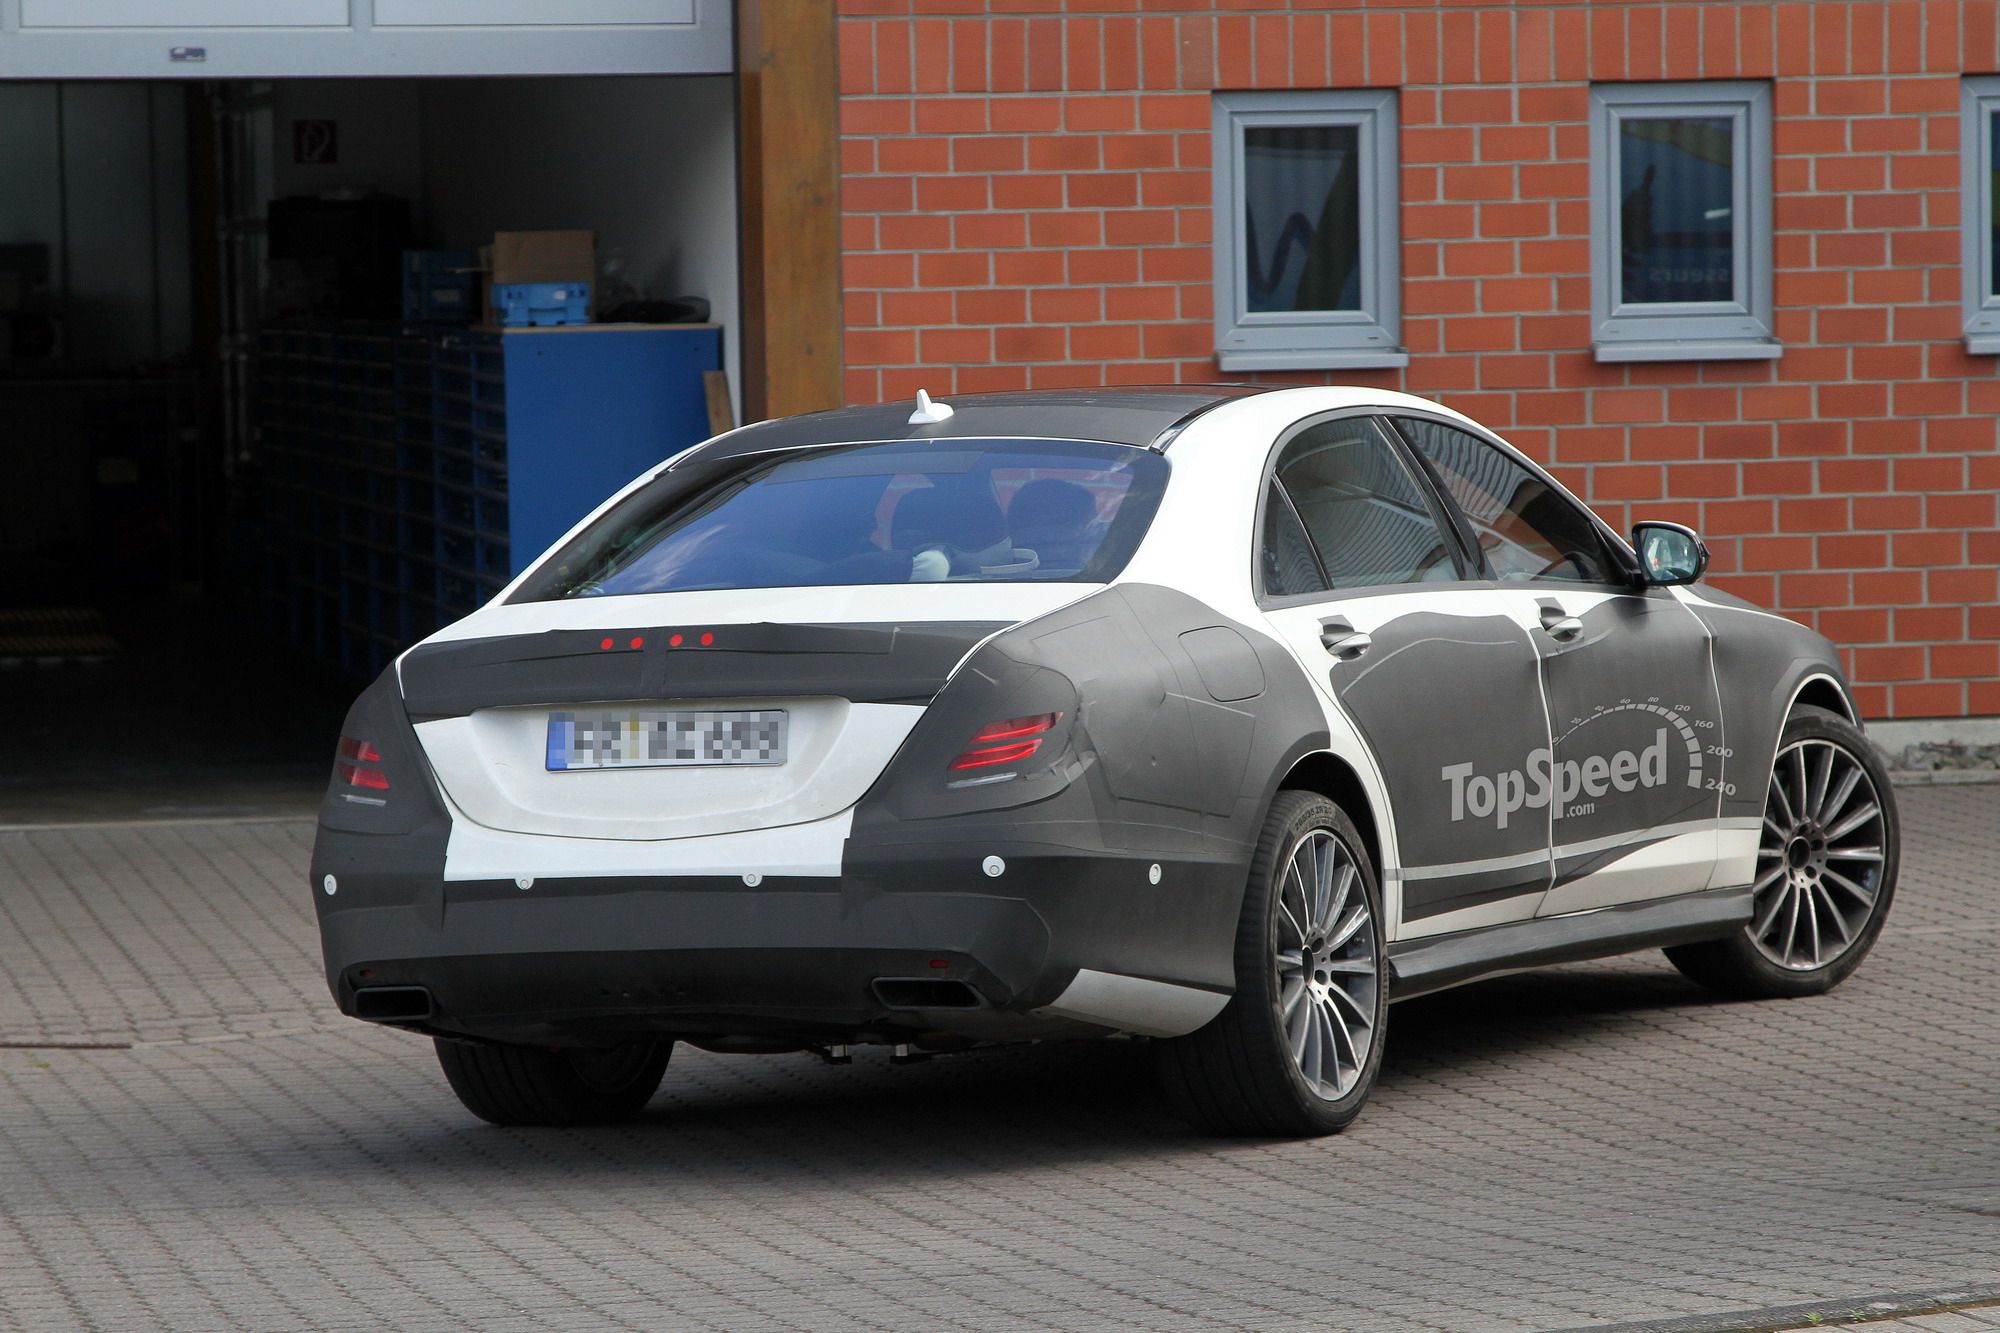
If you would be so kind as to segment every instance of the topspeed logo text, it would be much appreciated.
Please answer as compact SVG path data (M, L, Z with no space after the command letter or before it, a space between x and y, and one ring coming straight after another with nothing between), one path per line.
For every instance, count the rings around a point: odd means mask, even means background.
M1598 798L1613 790L1625 793L1666 784L1667 730L1660 729L1653 744L1640 751L1622 750L1610 756L1592 755L1582 759L1557 762L1550 748L1531 751L1525 767L1491 775L1475 775L1471 762L1444 767L1441 776L1450 784L1453 821L1463 820L1468 815L1482 819L1498 814L1498 827L1505 828L1516 810L1539 810L1555 802L1554 818L1571 812L1570 803L1580 795Z

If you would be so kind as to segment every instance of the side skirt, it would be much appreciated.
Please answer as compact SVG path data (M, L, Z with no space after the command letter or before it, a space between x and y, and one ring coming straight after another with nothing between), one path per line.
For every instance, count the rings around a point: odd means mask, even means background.
M1749 885L1510 923L1390 945L1391 999L1406 999L1497 974L1546 965L1612 956L1643 949L1721 938L1752 920L1754 895Z

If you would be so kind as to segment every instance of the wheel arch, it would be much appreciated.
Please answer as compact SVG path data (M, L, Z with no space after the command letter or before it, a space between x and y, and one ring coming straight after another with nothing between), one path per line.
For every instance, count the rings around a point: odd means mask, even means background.
M1385 875L1380 834L1374 808L1361 777L1355 768L1337 755L1326 751L1318 751L1303 756L1294 762L1279 783L1277 790L1299 790L1315 792L1335 802L1356 825L1379 882Z
M1767 754L1761 756L1761 782L1755 790L1760 809L1775 770L1778 757L1784 746L1785 730L1801 705L1810 705L1826 709L1857 728L1862 726L1859 715L1843 682L1829 671L1819 670L1805 673L1790 687L1788 701L1778 718Z
M1785 715L1787 720L1800 704L1817 706L1835 713L1856 727L1862 724L1849 694L1833 676L1823 673L1816 673L1806 677L1795 687Z

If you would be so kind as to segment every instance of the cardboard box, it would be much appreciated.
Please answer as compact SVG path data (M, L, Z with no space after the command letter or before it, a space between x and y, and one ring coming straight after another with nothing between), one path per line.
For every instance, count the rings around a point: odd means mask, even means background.
M526 283L595 284L595 233L586 230L496 232L493 243L486 307L487 322L497 322L490 295L492 286ZM594 302L589 313L594 318Z

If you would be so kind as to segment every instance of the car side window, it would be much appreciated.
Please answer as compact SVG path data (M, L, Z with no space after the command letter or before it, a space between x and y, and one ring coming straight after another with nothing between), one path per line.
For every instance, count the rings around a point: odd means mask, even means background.
M1397 425L1435 468L1446 490L1468 520L1494 576L1503 581L1546 580L1595 583L1616 581L1619 567L1589 514L1491 443L1461 429L1423 418L1397 418Z
M1316 556L1294 507L1274 480L1267 490L1264 525L1260 553L1264 590L1267 595L1282 596L1324 591L1327 585Z
M1376 418L1347 416L1309 426L1285 444L1276 466L1275 481L1292 502L1328 588L1336 590L1459 578L1449 541L1439 526L1423 488ZM1278 592L1267 576L1267 591ZM1267 510L1267 539L1272 534Z

